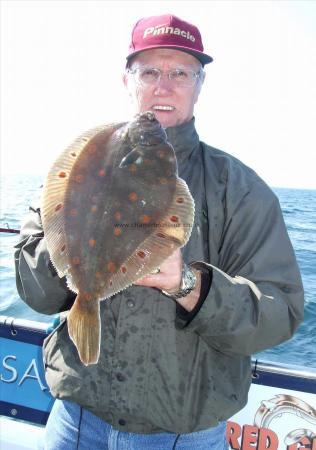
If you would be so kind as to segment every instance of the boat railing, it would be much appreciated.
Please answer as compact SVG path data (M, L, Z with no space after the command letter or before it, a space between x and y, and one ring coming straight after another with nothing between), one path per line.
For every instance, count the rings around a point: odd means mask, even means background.
M295 450L302 448L316 449L316 368L275 362L252 358L252 382L247 406L228 421L227 428L227 438L231 448L238 450L250 449ZM28 426L33 426L38 434L36 439L43 439L42 431L54 402L45 379L45 370L42 355L43 340L59 325L59 318L55 317L50 324L4 316L0 316L0 355L1 367L0 391L0 418L8 421L5 428L7 432L6 442L7 448L34 448L31 443L29 447L17 447L15 441L13 447L9 445L10 440L15 440L17 426L22 426L25 431ZM262 436L266 436L266 443L261 443ZM270 442L268 447L262 446ZM35 440L34 429L32 433Z

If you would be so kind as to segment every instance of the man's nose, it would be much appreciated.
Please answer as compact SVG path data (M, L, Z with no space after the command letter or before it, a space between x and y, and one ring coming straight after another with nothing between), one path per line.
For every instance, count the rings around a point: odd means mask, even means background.
M155 87L155 93L157 92L161 93L160 94L164 92L168 92L173 89L173 84L169 77L167 73L162 73Z

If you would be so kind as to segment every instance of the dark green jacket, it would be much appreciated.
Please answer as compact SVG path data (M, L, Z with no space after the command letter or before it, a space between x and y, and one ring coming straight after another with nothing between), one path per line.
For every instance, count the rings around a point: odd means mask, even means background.
M195 222L190 240L183 250L184 259L188 262L199 260L209 264L213 273L211 288L199 312L189 323L177 315L175 303L156 289L134 286L101 303L102 336L101 341L101 355L98 364L86 367L80 362L75 347L69 338L65 320L46 341L44 349L47 381L53 395L76 402L121 430L144 433L166 431L185 433L208 428L230 417L245 405L251 380L250 354L275 345L290 338L303 318L303 288L293 250L288 237L277 198L267 186L253 171L231 156L200 142L193 121L167 130L169 139L175 148L179 165L179 175L186 181L195 200L196 208ZM67 290L65 281L57 277L50 263L38 213L33 212L25 223L16 252L17 285L21 298L37 311L50 314L69 309L75 296Z

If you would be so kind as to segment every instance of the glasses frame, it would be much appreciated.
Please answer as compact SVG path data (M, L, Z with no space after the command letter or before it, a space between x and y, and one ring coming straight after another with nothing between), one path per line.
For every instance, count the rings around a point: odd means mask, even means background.
M141 66L133 69L127 67L127 73L133 75L135 80L137 84L143 86L143 87L154 86L158 85L160 83L162 75L166 74L170 82L178 87L192 87L197 84L197 80L201 79L201 75L203 74L203 69L201 68L197 71L196 71L182 67L171 69L167 71L162 71L161 69L149 66ZM182 82L176 81L170 75L178 71L184 71L192 73L194 76L191 83ZM154 71L159 74L158 78L152 82L146 82L138 77L137 76L141 70L150 70Z

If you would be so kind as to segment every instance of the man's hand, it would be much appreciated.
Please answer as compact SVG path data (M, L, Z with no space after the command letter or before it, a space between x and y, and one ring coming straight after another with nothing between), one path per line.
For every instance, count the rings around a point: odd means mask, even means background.
M140 285L150 287L154 287L162 290L171 291L175 291L179 288L181 280L182 274L182 264L183 264L181 251L178 248L174 253L161 264L160 268L160 272L156 274L150 274L133 284Z
M182 257L181 250L177 249L170 257L166 259L160 267L160 272L156 274L150 274L133 284L137 285L151 287L167 291L173 292L178 290L180 286L182 275L182 266L183 262ZM201 282L200 272L195 271L197 278L197 285L193 291L185 297L175 300L188 311L191 311L194 307L199 299Z

